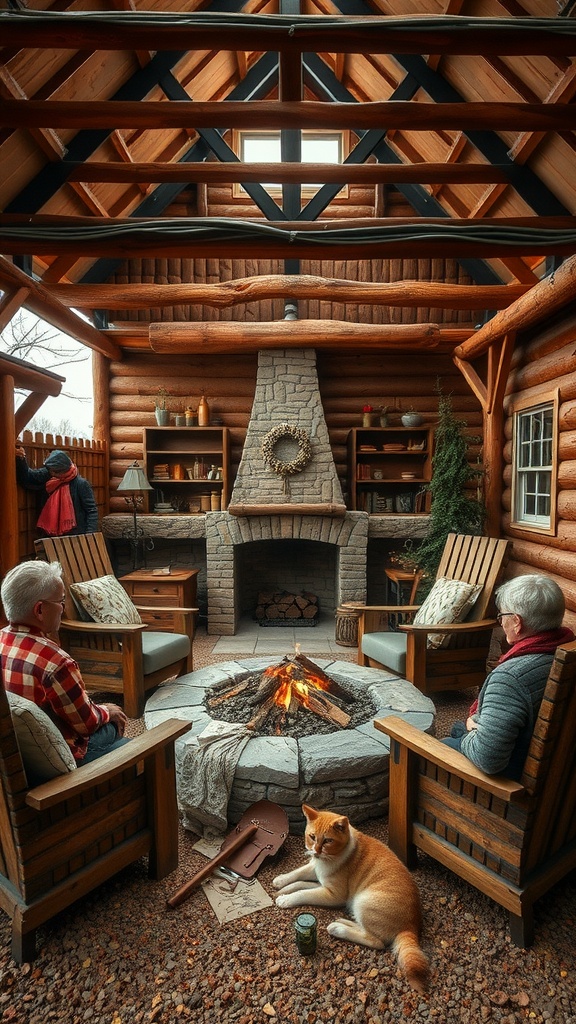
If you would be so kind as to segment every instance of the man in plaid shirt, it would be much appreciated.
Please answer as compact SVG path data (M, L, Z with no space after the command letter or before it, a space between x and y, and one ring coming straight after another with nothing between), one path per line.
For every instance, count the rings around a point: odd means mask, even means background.
M65 602L65 592L61 567L58 562L26 561L10 570L3 581L0 594L9 624L0 631L0 665L6 690L28 699L40 707L55 724L69 745L77 764L87 763L127 742L123 737L127 717L117 704L94 704L87 695L78 665L51 637L58 632Z

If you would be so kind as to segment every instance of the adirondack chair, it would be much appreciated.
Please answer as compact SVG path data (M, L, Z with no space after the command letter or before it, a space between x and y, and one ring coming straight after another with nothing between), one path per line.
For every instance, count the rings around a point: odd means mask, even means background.
M358 664L385 668L406 679L428 696L440 690L459 689L482 685L486 675L486 664L495 620L492 616L493 592L506 562L510 542L494 538L449 534L437 573L437 580L444 578L482 585L482 589L464 622L420 625L405 622L407 613L418 611L418 606L365 606L359 617L358 628ZM429 647L428 636L441 633L449 638L447 647ZM400 615L403 620L396 631L390 631L388 617Z
M0 906L12 920L12 956L18 963L35 958L37 928L132 862L147 854L149 876L159 880L176 869L178 862L178 822L174 750L174 740L189 729L190 724L172 718L99 759L29 789L5 689L0 678Z
M417 849L423 851L495 901L509 912L511 939L518 946L529 946L534 938L533 903L576 866L576 642L557 648L520 782L484 774L463 755L394 716L376 721L376 727L391 738L389 792L389 845L406 865L415 867Z
M37 554L48 561L61 562L66 590L66 604L60 631L60 641L65 650L78 662L87 690L124 694L124 711L130 717L140 717L143 713L146 693L165 680L191 672L193 667L192 646L197 609L155 607L151 608L137 607L144 625L87 622L81 620L69 588L72 583L85 582L114 574L103 535L97 534L44 538L35 542Z

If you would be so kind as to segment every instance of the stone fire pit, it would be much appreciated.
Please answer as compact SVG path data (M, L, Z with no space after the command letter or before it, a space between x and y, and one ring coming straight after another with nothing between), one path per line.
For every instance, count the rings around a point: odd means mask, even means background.
M251 804L264 798L284 806L289 819L291 832L301 833L305 827L300 805L304 802L348 815L354 824L385 814L388 808L388 777L389 739L374 728L373 718L397 715L429 734L434 732L435 709L433 703L410 683L387 672L336 660L313 658L314 662L336 681L345 684L348 679L363 685L377 707L364 724L326 734L305 736L299 739L288 736L260 736L249 740L237 763L228 809L228 824L235 824ZM160 687L146 703L145 722L148 729L169 718L179 718L193 723L190 732L176 741L177 774L181 767L188 738L202 732L218 716L209 714L204 705L205 692L213 685L249 671L260 671L282 660L278 655L229 661L198 670Z

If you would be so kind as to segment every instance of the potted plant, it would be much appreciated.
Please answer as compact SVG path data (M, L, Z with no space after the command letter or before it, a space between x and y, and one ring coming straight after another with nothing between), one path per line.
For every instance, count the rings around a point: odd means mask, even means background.
M415 410L413 406L409 406L407 410L402 414L401 419L403 426L410 428L414 428L420 426L423 421L421 414Z
M165 426L169 424L169 411L166 405L166 401L168 393L166 389L159 386L155 400L155 410L156 420L159 426Z
M363 415L362 424L364 428L370 427L372 426L373 412L373 406L370 404L364 404L362 411Z
M474 470L468 460L468 447L470 440L463 433L466 422L455 417L450 397L443 394L438 383L439 403L438 409L439 419L435 434L435 448L432 463L432 477L429 487L432 498L428 534L418 546L413 546L410 541L405 545L407 557L415 560L429 582L433 581L449 533L481 535L485 517L485 506L478 496L473 498L465 493L467 485L482 474L482 470Z

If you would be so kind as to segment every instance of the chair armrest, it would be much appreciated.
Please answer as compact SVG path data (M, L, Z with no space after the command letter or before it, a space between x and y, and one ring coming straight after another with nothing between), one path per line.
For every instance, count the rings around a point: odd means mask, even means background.
M72 631L90 634L108 633L123 633L125 634L143 632L146 628L144 623L140 624L100 623L96 622L86 622L82 620L73 620L63 619L61 622L61 628Z
M479 632L494 628L497 624L497 619L486 619L470 622L435 624L399 624L398 628L404 632L423 633L449 633L456 634L461 633Z
M457 775L460 779L494 795L506 802L516 802L527 793L524 787L518 782L498 775L490 776L479 769L463 754L396 716L375 719L374 724L377 729L413 752L452 774ZM389 757L393 757L392 749Z
M357 610L362 614L366 611L370 612L374 611L379 612L388 612L392 613L403 612L416 612L420 607L420 605L379 605L375 606L371 605L363 605L361 606L357 606Z
M128 743L73 771L30 789L26 796L26 803L37 810L44 810L92 788L96 784L106 781L142 760L154 755L191 728L191 723L176 719L170 719L132 739Z
M147 628L178 633L193 637L195 628L195 621L200 609L179 607L171 608L160 606L149 607L137 606L139 612Z

